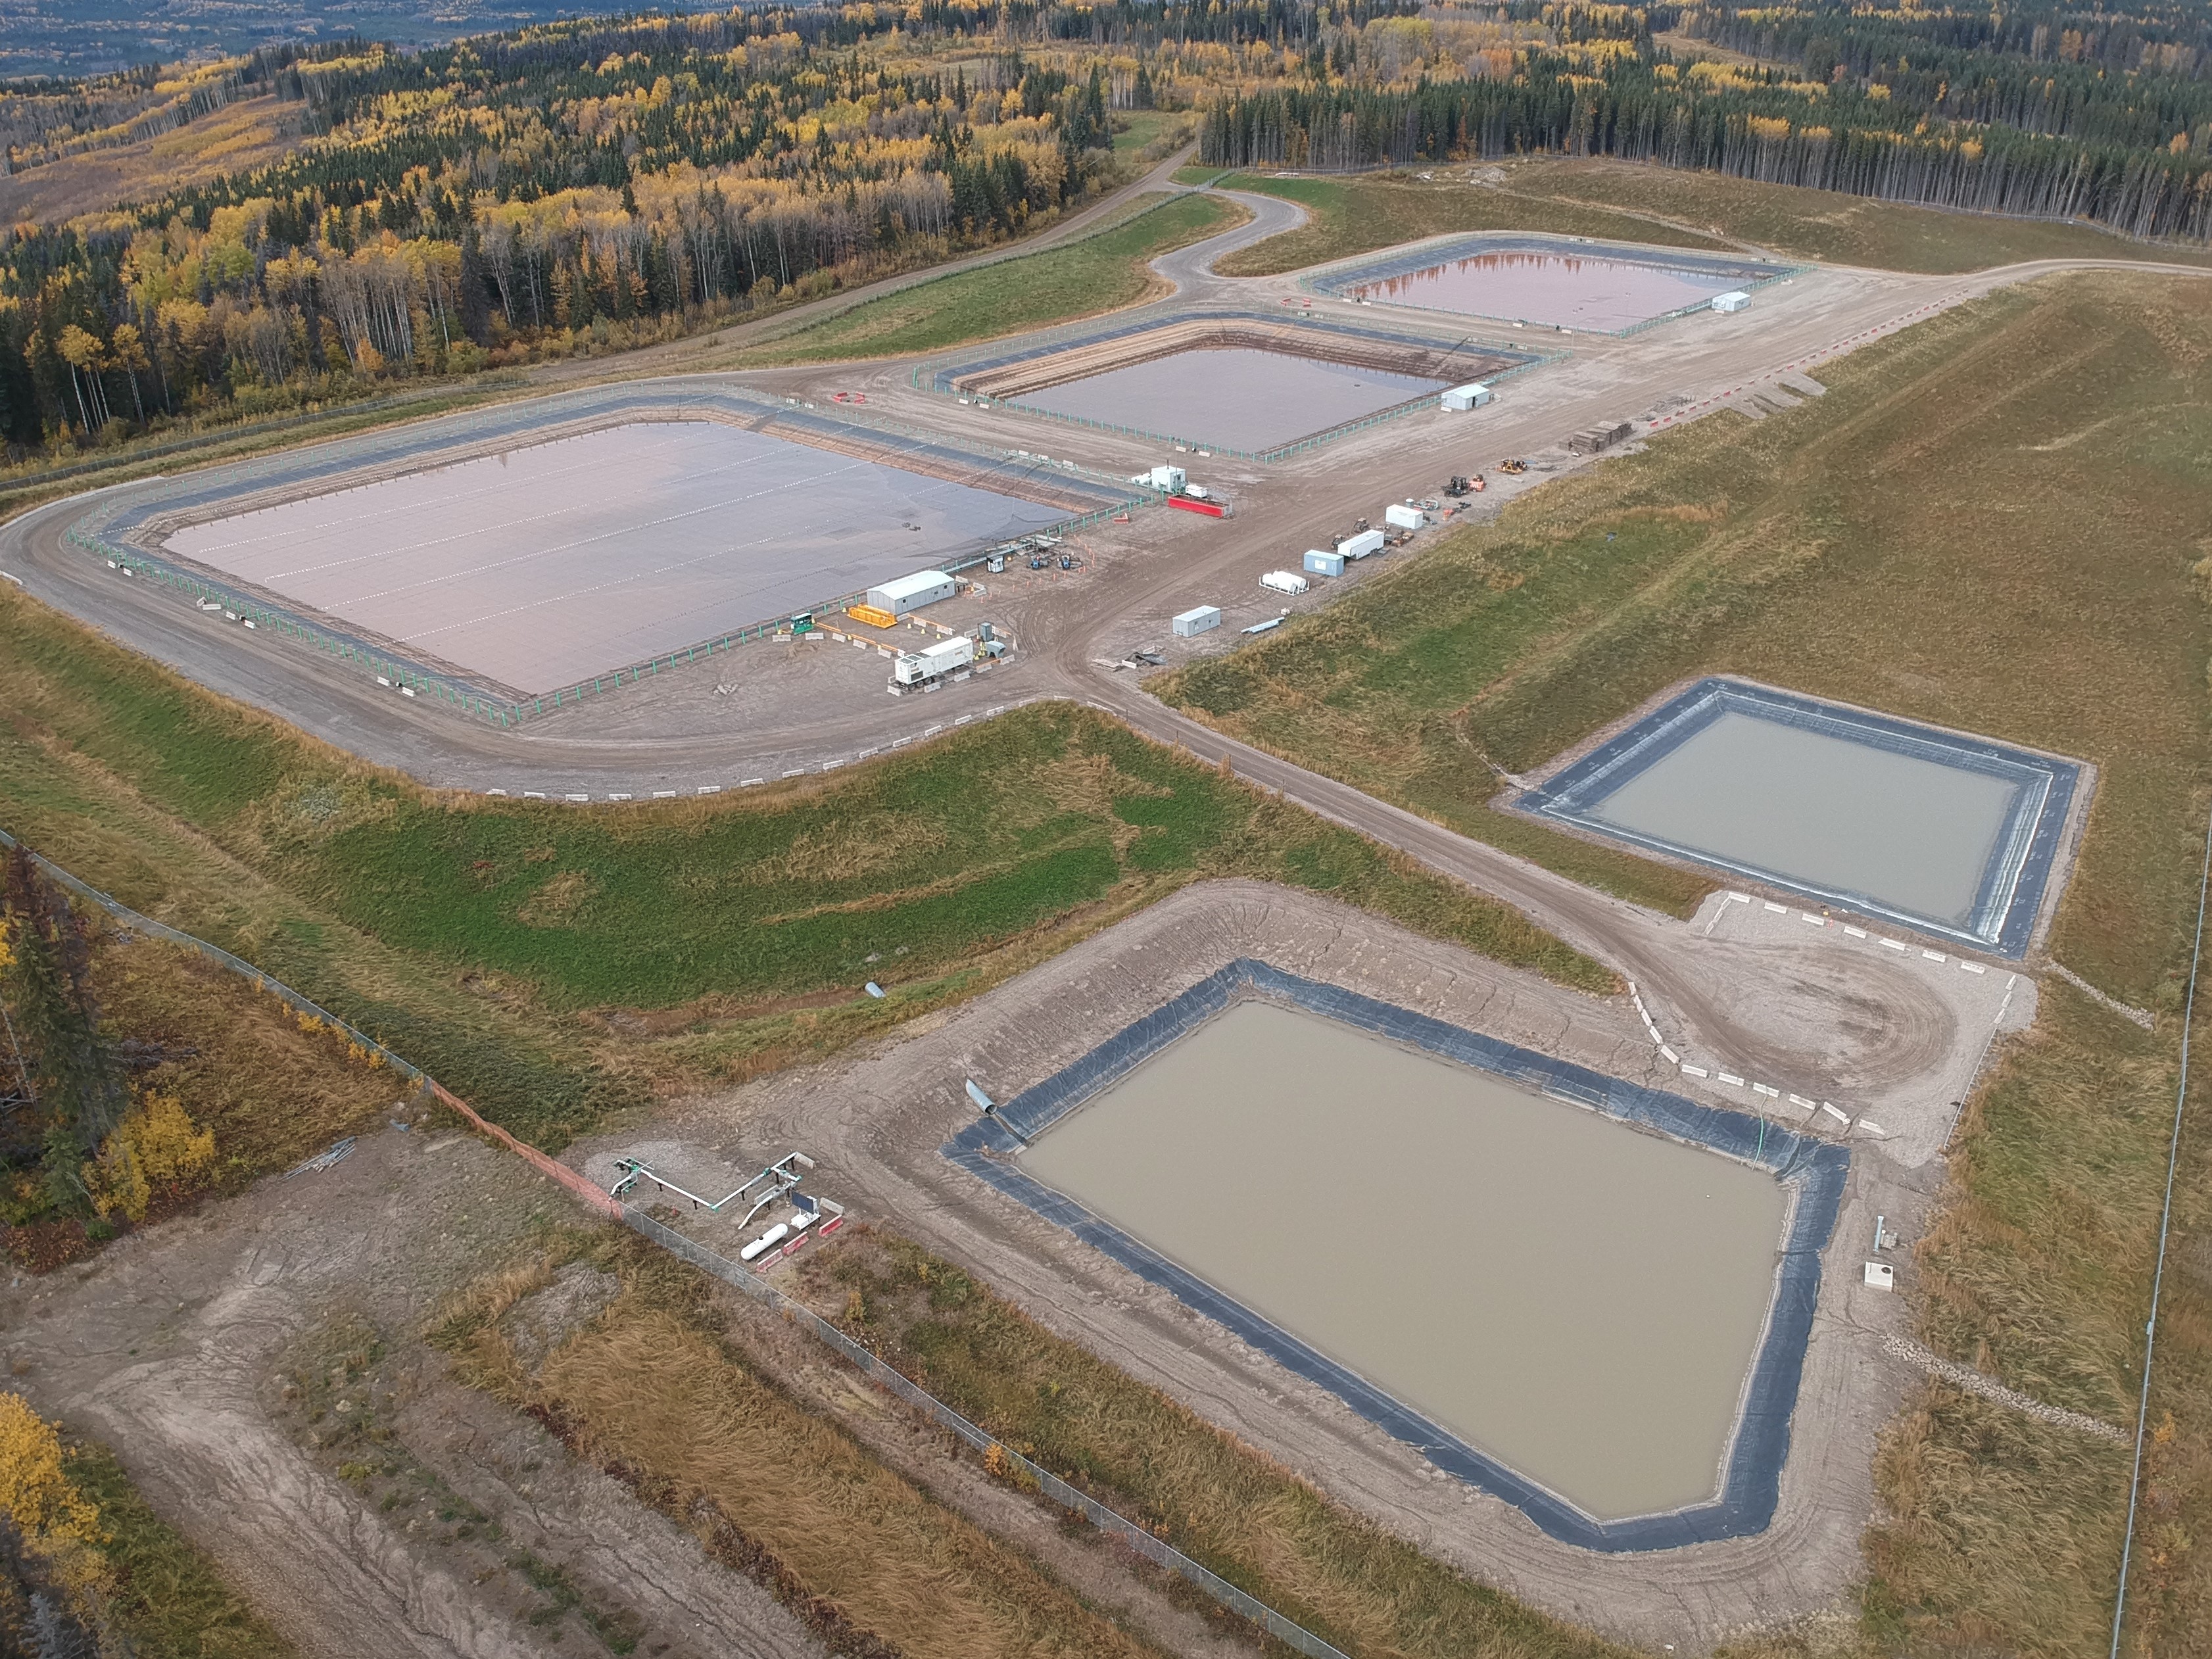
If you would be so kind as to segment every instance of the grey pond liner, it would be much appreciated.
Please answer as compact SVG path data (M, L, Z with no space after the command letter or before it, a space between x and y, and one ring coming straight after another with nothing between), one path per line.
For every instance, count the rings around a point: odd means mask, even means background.
M500 441L529 445L575 423L726 416L773 436L833 444L894 441L902 457L982 479L996 475L1004 493L1054 504L1068 516L1038 532L1060 534L1161 499L1158 493L1067 462L1050 463L1025 453L969 442L850 405L780 398L702 375L621 383L497 404L344 436L172 476L162 474L82 497L85 511L67 526L64 542L197 600L204 600L470 714L503 726L770 635L789 621L786 613L647 658L617 663L594 677L517 701L465 675L410 657L404 647L300 606L290 606L212 569L143 544L151 522L174 515L198 515L234 498L277 489L340 488L368 468L435 469L447 452ZM981 563L990 550L981 545L938 563L951 571ZM807 609L828 613L864 596L859 592L822 596Z
M1218 1322L1291 1370L1329 1389L1359 1415L1420 1452L1436 1467L1517 1507L1549 1537L1606 1553L1655 1550L1759 1534L1772 1521L1820 1279L1822 1255L1839 1208L1850 1158L1848 1150L1743 1114L1650 1090L1249 958L1238 958L1131 1024L1063 1069L964 1127L940 1149L949 1160ZM1261 995L1498 1075L1547 1095L1771 1170L1794 1194L1771 1304L1715 1499L1663 1513L1601 1522L1521 1473L1491 1457L1023 1170L1012 1161L1019 1148L1068 1112L1237 1000Z
M1341 266L1299 280L1299 287L1334 298L1355 297L1352 290L1483 254L1519 252L1582 256L1730 278L1745 292L1754 292L1807 269L1778 262L1538 233L1478 232L1447 241L1424 245ZM1710 298L1658 313L1614 331L1569 326L1567 331L1618 337L1633 335L1680 317L1710 310ZM1512 322L1514 319L1455 311L1446 313L1474 320ZM1406 309L1425 310L1443 308L1407 305ZM1404 302L1387 301L1371 303L1399 305Z
M2057 859L2081 772L2080 763L1742 681L1715 677L1702 680L1514 801L1513 809L1821 902L1827 902L1963 945L2018 959L2025 955ZM1604 799L1732 709L1747 710L1764 719L2015 783L2019 790L1981 878L1967 927L1893 906L1869 894L1814 883L1638 832L1595 816Z
M1445 377L1446 384L1478 379L1492 385L1558 359L1559 353L1465 336L1454 342L1433 331L1389 327L1361 319L1319 317L1310 313L1188 306L1172 302L1019 337L1018 341L955 351L925 362L912 372L909 383L943 396L959 397L957 381L1029 359L1135 337L1190 321L1299 330L1309 340L1358 345L1379 343L1437 354L1446 362L1464 354L1472 360ZM1425 391L1369 414L1256 450L1238 449L1199 434L1160 432L1118 425L1044 409L1016 398L980 400L1028 416L1206 450L1215 456L1275 462L1382 422L1436 407L1436 392Z

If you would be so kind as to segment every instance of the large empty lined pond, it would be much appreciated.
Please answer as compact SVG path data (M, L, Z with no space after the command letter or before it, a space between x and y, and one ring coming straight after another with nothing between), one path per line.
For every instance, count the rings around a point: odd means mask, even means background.
M1341 363L1319 357L1243 347L1182 350L1021 394L1016 405L1106 426L1187 439L1253 453L1399 406L1449 385L1445 380Z
M1788 1195L1770 1173L1526 1090L1504 1079L1301 1010L1246 1000L1200 1025L1057 1121L1020 1158L1030 1174L1471 1444L1602 1520L1698 1504L1715 1492L1773 1293Z
M1462 316L1602 333L1620 333L1673 314L1705 307L1718 294L1762 283L1785 274L1788 267L1757 260L1662 249L1589 243L1575 238L1488 233L1381 256L1328 273L1314 283L1321 291L1370 302L1444 312Z
M2079 770L2073 763L1894 719L1733 682L1713 680L1701 684L1562 772L1522 803L1531 810L1591 830L1978 946L2015 952L2023 949L2046 884Z

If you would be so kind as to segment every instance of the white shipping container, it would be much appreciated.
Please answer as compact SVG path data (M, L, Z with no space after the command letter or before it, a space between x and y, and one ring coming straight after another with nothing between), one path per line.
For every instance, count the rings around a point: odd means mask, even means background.
M1356 561L1382 550L1385 544L1384 533L1378 530L1369 530L1338 543L1335 552L1345 559Z
M1389 527L1419 531L1425 523L1425 516L1421 509L1408 506L1393 504L1386 508L1386 524Z
M1260 585L1271 590L1290 595L1303 594L1308 591L1310 585L1304 576L1289 571L1279 570L1268 573L1260 579Z
M1222 621L1222 611L1216 606L1200 606L1173 617L1171 623L1172 632L1176 636L1188 637L1218 628Z
M867 590L866 604L896 617L955 595L957 585L951 577L940 571L925 569Z
M1345 560L1341 555L1320 550L1310 550L1306 552L1304 558L1304 568L1306 572L1328 577L1340 577L1343 573Z
M906 685L920 684L969 665L974 659L974 641L965 635L942 641L915 653L902 653L894 659L893 684Z
M1485 406L1492 401L1493 394L1487 386L1473 383L1449 389L1441 394L1441 407L1447 410L1462 411Z
M1711 309L1716 313L1730 313L1741 312L1748 308L1752 299L1747 292L1739 290L1721 294L1711 301Z

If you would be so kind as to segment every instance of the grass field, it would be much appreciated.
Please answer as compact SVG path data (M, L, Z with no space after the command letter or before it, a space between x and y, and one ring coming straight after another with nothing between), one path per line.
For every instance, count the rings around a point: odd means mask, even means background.
M1439 167L1428 179L1410 173L1337 179L1237 174L1224 184L1295 199L1316 216L1309 225L1230 255L1218 267L1226 275L1255 276L1280 273L1434 234L1486 229L1542 231L1694 248L1751 246L1796 257L1915 272L1946 273L2040 258L2081 258L2212 263L2205 251L2142 244L2086 226L2006 219L1890 204L1851 196L1615 161L1528 158L1488 167ZM1470 174L1503 183L1470 183Z
M644 1499L666 1510L727 1565L752 1567L842 1653L895 1653L910 1659L1085 1659L1156 1655L1159 1650L1097 1613L1015 1549L983 1531L874 1458L841 1429L787 1396L730 1333L704 1275L624 1231L560 1235L541 1255L486 1278L446 1312L432 1340L455 1355L463 1378L552 1425L581 1456L619 1473ZM619 1292L602 1313L560 1343L533 1369L515 1352L501 1319L572 1261L619 1279Z
M1234 277L1279 274L1432 235L1476 230L1539 231L1711 250L1728 246L1721 239L1602 207L1584 207L1459 183L1425 182L1413 174L1382 174L1341 179L1237 173L1221 180L1223 188L1254 191L1297 202L1311 216L1305 225L1224 256L1215 263L1218 273Z
M951 1265L893 1234L854 1233L805 1263L802 1297L972 1421L1338 1646L1355 1655L1438 1654L1595 1659L1620 1650L1456 1574L1327 1498L1281 1466L1074 1343L1054 1335Z
M1136 198L1146 204L1130 217L1105 230L1055 247L944 276L875 299L772 343L748 349L732 361L738 367L875 357L929 350L1030 330L1137 303L1158 284L1145 266L1150 259L1208 236L1236 222L1239 210L1220 198L1186 194Z
M127 903L244 955L425 1067L517 1133L553 1147L657 1085L736 1078L817 1054L991 984L1187 881L1211 875L1257 876L1324 891L1588 989L1609 989L1611 975L1504 908L1355 836L1070 705L1039 706L827 779L716 799L592 809L431 794L198 690L9 590L0 592L0 823ZM891 990L881 1003L860 994L869 978Z
M1941 1224L1920 1249L1919 1318L1930 1345L2035 1395L2130 1423L2171 1103L2179 1007L2212 771L2206 673L2212 637L2212 312L2192 283L2117 274L2069 277L1996 295L1826 368L1827 397L1755 425L1717 416L1543 490L1259 646L1152 683L1220 726L1463 828L1653 902L1702 883L1539 836L1488 811L1486 759L1523 770L1684 677L1725 671L2085 757L2100 769L2086 842L2051 941L2057 957L2117 996L2161 1011L2154 1038L2052 985L2035 1030L2008 1048L1967 1113ZM1930 1651L2081 1652L2109 1614L2126 1492L2124 1459L1934 1385L1887 1449L1881 1478L1895 1520L1874 1534L1869 1638ZM2212 1628L2212 1566L2185 1541L2212 1506L2211 1183L2200 1135L2192 1140L2169 1308L2152 1412L2164 1544L2141 1555L2170 1631Z

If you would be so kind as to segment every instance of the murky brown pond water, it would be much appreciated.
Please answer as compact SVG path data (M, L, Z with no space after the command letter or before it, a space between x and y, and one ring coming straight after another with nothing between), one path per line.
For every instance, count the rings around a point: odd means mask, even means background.
M1048 1130L1022 1158L1029 1171L1461 1437L1603 1519L1662 1511L1712 1494L1771 1295L1787 1198L1768 1175L1303 1012L1248 1001L1193 1032Z
M1724 714L1591 807L1590 817L1720 861L1823 889L1864 894L1900 911L1961 925L1970 922L1981 884L2021 785L2011 781L1732 710Z

